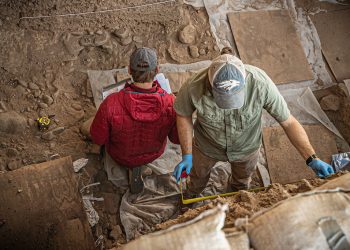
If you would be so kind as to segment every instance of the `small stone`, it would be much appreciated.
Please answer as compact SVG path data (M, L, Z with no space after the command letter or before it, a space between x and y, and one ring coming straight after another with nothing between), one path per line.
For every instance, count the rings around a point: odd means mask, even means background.
M119 38L124 39L128 37L129 35L129 30L125 28L122 28L114 30L113 34Z
M6 152L6 155L9 157L16 157L18 155L18 151L14 148L8 148Z
M143 42L142 37L138 36L134 36L133 39L134 42L138 43L142 43Z
M6 169L7 164L6 164L5 160L0 158L0 171L5 171Z
M128 45L132 42L132 38L130 37L126 37L128 38L124 38L120 40L120 44L124 46Z
M196 30L194 26L190 24L190 25L185 26L179 33L178 37L179 41L185 44L190 44L194 42L196 37Z
M42 100L42 101L48 105L51 105L54 101L54 100L51 96L47 95L43 95Z
M28 85L29 89L34 90L39 90L39 86L36 84L32 82L31 81Z
M3 112L7 111L7 108L4 102L2 101L0 101L0 108L2 111Z
M208 29L206 32L207 37L208 36L211 37L211 33Z
M48 131L50 132L47 132L43 134L42 134L41 138L45 140L49 141L53 140L56 136L54 135L52 131Z
M198 47L194 46L189 46L190 53L191 57L196 58L200 57L199 56Z
M94 45L97 46L101 46L108 42L109 36L107 32L103 32L105 33L102 33L98 35L95 36L94 41Z
M34 90L33 93L34 97L37 98L40 96L41 92L40 90Z
M115 225L117 226L113 226L113 228L110 232L109 234L109 238L115 241L122 235L122 231L119 225Z
M206 50L203 48L199 50L199 55L205 55L206 54Z
M28 88L28 83L22 80L18 80L19 85L20 85L25 88Z
M6 112L0 113L0 132L8 133L11 134L15 134L22 133L26 127L27 123L27 119L23 117L14 111L8 111L10 112Z
M322 109L327 111L332 110L330 111L335 111L339 110L340 105L340 101L339 97L333 94L331 94L324 97L320 100L320 105Z
M13 160L11 161L7 164L7 168L12 171L18 169L20 166L20 162L19 164L18 160Z
M214 51L219 51L220 49L216 44L214 47Z
M72 108L78 111L82 110L82 108L80 104L74 103L71 105Z
M38 106L43 109L48 108L48 105L45 103L39 103Z
M54 135L58 135L62 133L65 129L64 127L58 127L56 128L51 131Z
M101 35L103 34L103 31L102 30L98 30L97 32L96 30L96 34Z

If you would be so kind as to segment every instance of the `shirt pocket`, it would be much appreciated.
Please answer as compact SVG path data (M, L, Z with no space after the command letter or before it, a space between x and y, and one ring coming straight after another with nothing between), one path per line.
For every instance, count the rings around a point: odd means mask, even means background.
M261 118L262 109L263 108L258 105L255 105L249 109L242 111L240 116L241 120L241 129L244 130L248 129L260 122Z

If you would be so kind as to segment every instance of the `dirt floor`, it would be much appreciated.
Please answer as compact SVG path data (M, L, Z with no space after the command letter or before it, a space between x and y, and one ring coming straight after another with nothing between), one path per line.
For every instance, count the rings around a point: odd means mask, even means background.
M157 49L160 63L189 63L214 57L219 53L209 29L208 18L204 9L198 9L175 2L122 11L84 16L62 17L43 19L19 19L25 16L51 15L121 8L130 5L125 1L90 1L82 3L78 1L37 1L33 2L1 1L0 6L0 81L0 128L1 138L0 153L1 157L0 170L12 170L25 165L46 161L58 157L69 155L76 159L98 151L79 131L80 125L95 113L90 86L86 74L86 69L108 69L126 67L130 54L136 47L149 46ZM35 119L43 115L55 115L54 120L49 133L39 132L36 126ZM132 5L151 3L153 1L134 1ZM188 34L194 30L195 36Z
M118 208L122 193L109 182L99 159L99 148L86 138L80 129L84 121L88 120L96 111L86 70L102 70L127 67L129 57L134 49L143 46L156 48L160 63L189 63L213 58L220 53L209 28L208 16L204 8L197 9L178 1L144 7L99 14L50 18L28 19L23 17L41 16L107 10L154 3L158 0L115 1L109 0L101 1L97 0L79 1L58 0L50 1L39 0L35 1L2 0L0 6L0 172L11 171L27 165L38 163L70 155L74 161L83 157L89 159L88 165L78 175L80 187L96 182L102 183L88 191L96 197L104 197L104 202L97 201L93 204L100 217L99 223L92 228L96 241L102 234L103 238L98 244L100 249L110 249L125 244L125 237L120 226ZM229 203L230 211L226 219L226 227L232 225L234 219L249 216L258 211L299 192L307 191L324 183L325 180L316 179L311 181L303 181L295 185L284 186L276 184L265 192L255 193L240 192L242 194L223 200ZM349 112L350 105L348 101L336 111L325 111L350 143ZM192 219L202 211L212 206L215 202L203 207L188 211L176 219L157 225L157 230ZM42 115L54 115L53 122L47 132L39 131L35 120ZM296 4L305 10L318 7L308 2L299 0Z

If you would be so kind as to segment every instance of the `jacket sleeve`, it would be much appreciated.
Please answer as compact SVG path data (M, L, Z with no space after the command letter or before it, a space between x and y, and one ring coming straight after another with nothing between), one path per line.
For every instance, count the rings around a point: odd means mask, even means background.
M173 143L176 144L180 144L176 123L176 113L174 108L173 107L174 102L175 98L176 97L172 96L171 109L171 118L173 121L172 126L168 135L169 140Z
M108 142L109 138L110 125L108 119L108 109L107 100L105 100L100 106L97 112L90 128L90 132L92 141L97 144L100 145L104 145Z

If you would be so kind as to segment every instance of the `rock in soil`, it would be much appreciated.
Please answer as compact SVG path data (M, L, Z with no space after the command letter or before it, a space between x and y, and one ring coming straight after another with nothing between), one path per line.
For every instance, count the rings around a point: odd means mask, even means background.
M196 30L194 26L192 25L187 25L179 32L179 36L178 37L179 41L185 44L191 44L195 41L196 35Z
M36 84L32 82L30 82L28 86L30 88L28 89L35 90L39 90L39 86Z
M72 108L78 111L82 110L82 106L81 105L77 103L73 103L71 106Z
M129 45L132 41L132 37L130 36L131 37L127 37L120 40L120 44L124 46Z
M203 48L199 50L199 54L201 55L205 55L206 54L206 50Z
M54 101L52 97L48 95L43 95L42 100L42 101L48 105L51 105Z
M56 136L54 135L52 131L48 131L50 132L47 132L43 134L42 134L41 138L45 140L49 141L53 140Z
M54 129L51 131L54 135L62 134L61 133L66 129L63 127L58 127Z
M198 48L197 46L189 46L190 54L193 58L197 58L199 57L199 53Z
M11 160L7 165L8 169L12 171L17 169L21 167L21 161L20 161L16 159L17 160Z
M331 94L324 97L320 100L320 105L323 110L328 110L335 111L339 110L340 104L340 100L338 96Z
M0 113L0 132L8 133L10 134L14 134L23 133L25 129L27 123L26 119L14 111L8 111L10 112L6 112Z
M6 152L6 155L11 158L14 157L16 157L18 155L18 151L14 148L8 148Z
M38 106L42 109L48 108L48 105L45 103L39 103Z
M0 158L0 171L5 171L6 169L7 164L5 160L6 159Z
M121 29L117 29L112 33L119 38L124 39L128 37L129 35L129 30L124 28L119 28Z

